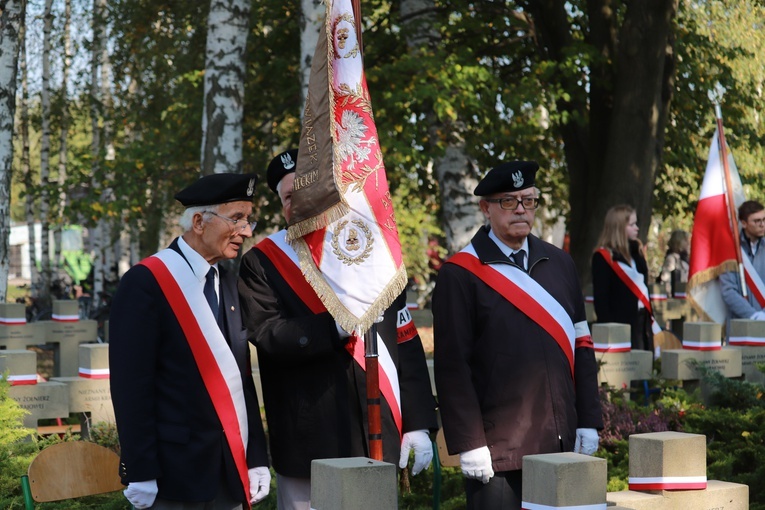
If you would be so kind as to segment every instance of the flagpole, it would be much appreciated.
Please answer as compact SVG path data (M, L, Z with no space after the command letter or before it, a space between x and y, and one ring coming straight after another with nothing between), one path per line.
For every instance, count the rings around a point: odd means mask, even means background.
M368 438L370 459L383 461L382 446L381 413L381 400L379 384L379 371L377 337L377 324L374 322L364 336L365 348L365 364L368 417Z
M368 438L370 459L383 461L382 444L381 403L381 396L379 384L379 362L377 338L377 325L375 321L364 334L365 350L365 361L368 425ZM362 30L361 19L360 0L351 0L359 49L363 57Z
M716 102L715 107L716 119L719 136L719 152L724 173L725 196L728 207L728 213L730 225L732 231L739 273L742 295L747 298L747 288L744 275L744 271L737 218L734 199L732 182L727 154L727 146L725 140L721 110L720 104Z

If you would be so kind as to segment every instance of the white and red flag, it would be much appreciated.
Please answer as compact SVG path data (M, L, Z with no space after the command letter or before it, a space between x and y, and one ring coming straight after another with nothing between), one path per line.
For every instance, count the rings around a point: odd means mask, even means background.
M395 218L363 67L362 48L351 0L327 0L325 27L320 35L313 61L304 115L293 193L288 237L299 256L301 270L335 320L347 331L362 335L403 290L407 281Z
M693 225L691 244L689 278L686 295L703 320L724 323L728 313L727 307L723 301L719 282L717 278L720 274L731 271L738 271L741 253L737 248L738 230L738 222L735 212L744 199L742 186L735 162L720 130L720 120L710 146L708 160ZM721 154L727 156L727 166ZM727 179L725 165L729 175Z

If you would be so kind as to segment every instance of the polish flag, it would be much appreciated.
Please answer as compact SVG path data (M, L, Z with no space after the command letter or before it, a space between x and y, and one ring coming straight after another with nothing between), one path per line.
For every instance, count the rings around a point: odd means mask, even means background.
M726 195L725 176L720 153L721 139L719 129L716 129L710 146L708 160L694 221L691 243L689 278L687 289L687 297L703 320L724 323L728 313L727 307L722 299L721 289L717 278L720 274L731 271L738 271L738 266L734 236L738 235L738 218L730 218L729 208ZM736 209L745 200L739 174L731 152L726 144L726 151L732 186L731 195Z

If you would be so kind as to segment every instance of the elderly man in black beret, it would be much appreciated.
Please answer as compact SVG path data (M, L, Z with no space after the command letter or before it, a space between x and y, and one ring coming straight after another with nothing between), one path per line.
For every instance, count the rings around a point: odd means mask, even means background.
M315 459L367 456L365 373L348 350L349 334L341 329L303 276L296 253L285 239L287 230L281 230L260 242L242 258L240 273L240 292L246 323L252 331L251 339L257 348L272 458L276 476L278 510L310 510L311 462ZM391 366L385 367L385 372L400 389L401 424L397 424L386 397L381 403L384 460L405 467L409 461L410 451L414 451L413 476L428 467L432 457L432 445L428 433L437 429L435 407L423 347L402 294L386 312L378 326L381 347L390 353ZM285 219L290 222L291 200L298 151L294 149L276 156L267 168L268 185L280 198Z
M595 453L598 443L597 429L604 427L597 389L597 367L585 315L584 301L574 263L568 254L531 234L540 191L534 186L537 163L517 160L497 166L489 172L474 190L488 224L480 228L469 245L449 259L440 269L432 301L435 342L435 377L443 429L449 453L459 454L462 471L466 478L467 509L521 509L521 471L523 455L559 452Z
M249 346L242 322L235 274L228 274L218 262L236 257L245 239L252 236L252 204L256 175L216 174L203 177L177 194L175 198L187 208L179 221L184 233L166 249L141 261L124 275L114 298L110 318L110 376L112 397L121 449L120 477L127 488L124 495L136 508L200 510L214 509L225 510L246 508L268 495L270 480L266 444L250 364Z

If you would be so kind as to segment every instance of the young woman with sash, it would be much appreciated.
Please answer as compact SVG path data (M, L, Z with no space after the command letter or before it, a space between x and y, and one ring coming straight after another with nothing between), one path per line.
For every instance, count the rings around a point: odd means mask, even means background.
M642 245L638 238L639 229L635 210L630 205L615 205L607 212L602 231L592 258L592 279L595 311L598 323L622 323L631 325L631 349L654 351L652 320L648 290L648 269Z

